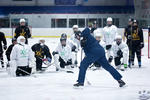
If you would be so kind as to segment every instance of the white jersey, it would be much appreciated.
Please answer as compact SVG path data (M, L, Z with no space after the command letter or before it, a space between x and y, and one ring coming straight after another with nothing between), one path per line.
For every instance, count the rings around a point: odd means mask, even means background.
M72 56L71 52L71 49L69 45L67 43L65 47L64 47L59 43L55 50L56 53L57 51L59 55L66 63L70 58L71 60L71 54Z
M107 26L106 25L103 29L103 38L106 45L112 45L114 41L117 34L117 27L114 25L113 25L109 27Z
M120 50L124 53L128 53L128 47L126 43L123 42L119 45L118 46L115 42L112 47L114 57L117 57L117 53L119 49Z
M70 40L71 41L74 43L78 50L79 50L80 46L80 41L79 40L75 38L75 34L72 34Z
M33 53L31 49L28 45L24 44L25 45L17 44L13 47L10 57L11 61L16 61L16 65L19 66L29 66L30 60L31 62L34 58L34 57Z

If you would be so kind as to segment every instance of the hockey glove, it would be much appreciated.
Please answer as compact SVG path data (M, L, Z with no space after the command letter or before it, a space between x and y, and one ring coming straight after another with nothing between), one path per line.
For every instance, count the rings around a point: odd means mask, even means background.
M121 58L122 56L123 58L123 52L120 50L117 51L117 56Z
M142 41L140 44L140 48L141 50L144 46L144 43Z
M76 48L75 44L72 48L72 52L75 52Z
M111 63L113 59L113 56L110 56L108 60L109 63Z
M3 47L5 51L7 49L7 45L5 45Z
M58 52L53 51L52 53L53 57L55 54L58 54Z
M67 65L71 65L72 63L72 59L70 59L67 61Z
M106 50L109 50L112 46L113 45L106 45Z

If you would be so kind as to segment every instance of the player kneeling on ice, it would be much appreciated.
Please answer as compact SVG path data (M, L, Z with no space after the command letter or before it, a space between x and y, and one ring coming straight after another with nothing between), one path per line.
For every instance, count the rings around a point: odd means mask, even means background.
M53 53L52 53L54 57L54 62L56 67L56 71L61 70L59 69L64 68L68 66L68 65L72 65L71 50L70 46L68 46L70 45L66 43L66 38L62 37L60 38L60 42L56 48L54 52L53 50Z
M108 71L119 84L120 87L123 87L125 84L126 83L122 80L121 79L122 77L120 73L113 67L109 64L106 58L104 49L97 41L90 33L90 29L88 28L87 28L83 30L79 39L80 39L81 43L81 47L82 47L84 51L86 56L84 58L81 62L80 65L80 69L78 79L76 84L73 85L76 87L83 86L84 84L86 71L90 64L94 63L96 61L106 70Z
M30 68L34 66L31 66L32 64L35 65L33 64L34 60L34 56L32 51L30 47L26 44L25 43L25 38L23 36L19 36L17 39L17 43L19 43L15 45L12 50L10 57L10 67L12 70L11 69L11 74L18 76L26 76L31 74L32 68Z
M123 63L125 69L126 67L127 69L127 64L128 50L129 52L128 48L127 43L126 45L123 41L122 43L122 37L119 35L117 35L115 41L116 41L113 45L113 49L114 61L117 68L118 69L120 69L122 64ZM123 58L123 61L121 64L121 58Z
M49 49L47 45L45 45L45 40L44 39L40 39L39 42L39 43L34 44L32 47L32 51L35 52L36 64L36 70L39 71L43 71L42 68L42 63L47 61L49 63L51 63L51 61L52 57ZM43 57L47 56L46 57L46 58ZM45 65L46 64L48 63L45 63Z

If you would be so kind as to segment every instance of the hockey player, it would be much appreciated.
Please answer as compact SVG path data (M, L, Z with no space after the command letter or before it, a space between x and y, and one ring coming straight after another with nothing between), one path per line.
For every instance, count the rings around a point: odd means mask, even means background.
M138 26L138 24L137 20L134 20L133 23L133 25L131 37L131 43L130 41L131 44L130 45L132 46L131 51L128 51L132 53L131 56L131 61L134 62L135 53L136 53L138 61L138 65L140 69L141 65L141 50L144 46L144 40L143 33L142 29ZM131 63L129 61L129 67L131 67Z
M91 35L92 33L94 36L94 32L97 28L97 22L95 20L92 25L91 31Z
M66 38L62 37L60 38L60 42L56 48L54 52L53 50L54 62L56 67L56 71L61 70L59 69L64 68L69 65L72 65L71 50L70 46L68 46L70 45L66 43Z
M114 25L112 25L112 21L113 21L111 17L108 17L107 20L107 26L104 27L103 32L104 40L106 47L107 55L109 63L111 63L113 59L112 53L112 49L110 48L112 48L112 44L114 43L115 38L117 34L117 27Z
M80 41L76 38L77 34L81 33L82 32L78 29L78 25L74 25L73 28L73 34L72 34L70 39L74 44L75 42L75 44L77 48L77 51L80 47Z
M30 67L33 67L29 65L31 65L32 62L33 64L34 57L33 53L30 47L26 44L25 43L25 38L23 36L19 36L17 39L17 43L19 43L15 45L12 50L10 57L10 68L11 68L13 72L12 73L11 71L12 75L21 76L26 76L31 74L32 68Z
M28 44L28 38L32 37L31 36L30 30L28 26L25 25L25 19L20 19L20 24L15 30L14 38L16 38L16 39L20 36L24 36L26 40L25 43Z
M6 35L2 32L0 32L0 55L1 65L3 69L4 67L3 54L3 49L6 50L7 48L7 42L5 36ZM2 44L3 41L3 46Z
M42 65L43 61L47 60L50 64L51 63L52 57L49 49L47 45L45 45L45 40L44 39L40 39L39 42L39 43L34 44L32 47L32 51L35 52L36 64L36 70L38 71L42 71ZM47 56L46 57L46 58L43 57Z
M133 21L135 20L130 18L128 22L128 25L125 29L124 35L127 40L126 43L128 45L129 51L129 68L131 64L131 62L133 66L134 64L132 57L131 59L132 55L132 37L133 25Z
M113 48L114 61L117 68L118 69L122 68L121 67L122 62L121 64L121 58L123 58L123 62L124 68L127 68L127 62L128 52L128 48L127 43L126 45L123 41L122 43L122 37L119 35L117 35L115 41L117 42L114 43L112 48Z
M17 39L16 38L12 38L12 43L8 48L6 51L6 55L8 62L7 67L11 66L9 64L10 59L10 55L15 44L17 44Z
M67 39L67 35L65 33L61 34L61 38L66 38L66 42L70 47L72 51L72 59L73 65L74 63L76 67L78 62L77 61L77 52L79 51L79 47L80 43L76 38L76 34L82 33L81 32L77 30L73 32L76 32L72 35L70 40ZM75 27L75 26L74 25L74 27ZM78 44L78 42L79 42L79 43Z
M122 77L118 71L109 64L105 56L105 52L104 49L90 33L90 29L88 28L87 28L83 30L79 39L81 40L81 45L84 51L86 56L84 58L81 62L80 65L80 69L78 78L77 82L79 83L74 84L75 87L84 86L84 83L86 71L90 64L91 64L96 61L106 70L112 75L114 79L118 82L120 87L123 87L125 84L126 83L122 80L121 79Z

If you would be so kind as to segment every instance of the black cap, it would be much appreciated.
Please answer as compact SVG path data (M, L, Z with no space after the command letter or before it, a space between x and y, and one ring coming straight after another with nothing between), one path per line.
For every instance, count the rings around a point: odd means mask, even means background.
M67 40L67 36L66 33L62 33L61 36L61 38L66 38Z

